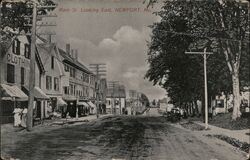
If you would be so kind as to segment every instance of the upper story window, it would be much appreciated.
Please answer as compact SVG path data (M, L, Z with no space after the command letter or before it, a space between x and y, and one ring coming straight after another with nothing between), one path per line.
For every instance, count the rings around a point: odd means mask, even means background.
M52 77L50 76L46 76L46 88L47 90L51 90L52 88Z
M75 78L76 74L76 72L75 68L70 67L70 77L71 77Z
M55 77L54 80L54 89L55 91L59 91L59 78Z
M51 69L54 69L54 56L51 56Z
M63 87L64 91L64 94L68 95L69 93L69 88L67 87Z
M65 72L69 72L69 66L66 64L64 64L64 68Z
M25 79L25 68L21 67L21 85L24 85Z
M7 82L10 83L15 83L15 66L11 64L7 64Z
M17 55L20 55L20 41L17 39L15 39L12 44L12 52Z
M31 48L29 44L25 44L24 47L25 45L24 54L25 58L30 59Z

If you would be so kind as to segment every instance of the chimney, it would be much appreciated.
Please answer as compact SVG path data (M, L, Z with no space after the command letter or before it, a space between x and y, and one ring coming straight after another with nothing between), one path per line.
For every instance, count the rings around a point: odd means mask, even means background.
M66 44L66 52L69 56L70 54L70 44Z
M75 49L75 53L74 57L77 62L78 60L78 51L79 50Z

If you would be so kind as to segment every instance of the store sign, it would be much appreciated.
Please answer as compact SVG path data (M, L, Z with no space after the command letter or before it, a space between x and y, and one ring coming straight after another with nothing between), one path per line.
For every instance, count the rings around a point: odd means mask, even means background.
M16 65L21 65L22 66L30 62L24 57L17 55L8 53L7 55L7 59L8 63L10 63Z

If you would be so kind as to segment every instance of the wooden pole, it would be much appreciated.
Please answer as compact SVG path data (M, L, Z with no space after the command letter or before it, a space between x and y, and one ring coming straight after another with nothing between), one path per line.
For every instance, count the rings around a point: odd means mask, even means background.
M28 104L27 121L27 130L30 131L32 130L33 124L33 114L34 96L35 78L35 53L36 49L35 45L36 41L36 30L37 12L37 5L35 1L33 1L33 15L32 28L31 41L31 45L30 62L30 67L29 84L29 97Z
M204 78L205 92L205 129L208 129L208 100L207 85L207 70L206 66L208 64L206 64L207 62L206 49L204 49Z

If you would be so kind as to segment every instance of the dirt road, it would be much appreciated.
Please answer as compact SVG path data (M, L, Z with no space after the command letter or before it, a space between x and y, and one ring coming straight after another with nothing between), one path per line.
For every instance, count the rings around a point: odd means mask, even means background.
M9 157L18 158L22 160L60 160L65 159L69 160L94 159L136 159L169 160L239 160L244 159L243 153L239 151L235 151L231 146L219 140L213 139L188 131L167 123L163 117L151 116L118 116L114 117L107 117L100 120L84 124L64 127L39 133L21 133L13 138L11 142L6 139L10 138L9 135L2 135L2 138L5 138L2 143L2 155ZM22 136L19 141L18 136Z

